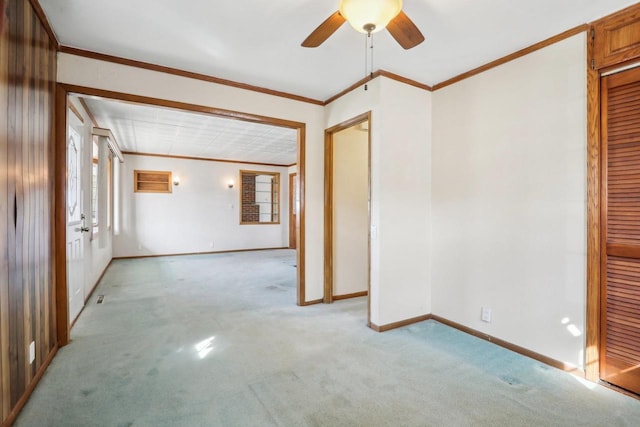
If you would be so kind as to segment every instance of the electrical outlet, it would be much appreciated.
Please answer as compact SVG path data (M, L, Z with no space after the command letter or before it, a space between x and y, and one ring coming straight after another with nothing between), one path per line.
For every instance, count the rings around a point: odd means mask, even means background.
M35 341L32 341L30 344L29 349L29 353L30 363L33 363L35 359Z
M486 307L482 307L481 310L481 320L485 322L490 323L491 321L491 317L492 313L491 309Z

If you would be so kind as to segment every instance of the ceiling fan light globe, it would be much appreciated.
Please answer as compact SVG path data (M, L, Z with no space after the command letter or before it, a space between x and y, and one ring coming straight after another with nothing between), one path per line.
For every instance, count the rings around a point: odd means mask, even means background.
M362 33L369 33L365 28L373 24L375 27L372 33L380 31L384 29L390 21L398 15L402 9L402 0L340 0L339 6L339 10L342 15L354 29Z

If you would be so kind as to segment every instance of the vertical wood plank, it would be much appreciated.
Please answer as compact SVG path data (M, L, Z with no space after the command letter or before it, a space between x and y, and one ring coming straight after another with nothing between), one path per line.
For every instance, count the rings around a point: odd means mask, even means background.
M52 220L54 183L53 142L55 75L55 51L45 28L28 0L0 0L0 215L0 343L0 425L11 424L56 348L56 333L53 308L54 300ZM29 346L33 339L37 354L34 362L30 363Z
M35 49L32 33L33 18L28 12L29 8L25 8L23 27L24 44L29 47L24 53L23 59L22 96L22 115L21 119L22 131L21 151L22 173L22 228L21 251L18 255L22 261L22 313L23 331L21 344L22 356L18 361L23 377L24 389L20 392L21 397L32 378L31 372L29 346L31 339L31 305L32 267L31 250L33 238L32 221L32 201L34 193L31 187L31 180L32 172L30 158L32 144L31 125L32 121L30 115L33 110L31 105L32 93L31 89L33 56Z
M41 280L41 265L40 260L42 259L40 249L43 229L40 226L42 218L42 209L41 202L43 194L40 187L41 167L43 159L40 154L41 148L41 115L32 121L33 137L33 151L32 162L34 166L32 177L33 183L38 186L38 190L34 198L34 204L33 208L34 216L33 227L35 239L32 255L34 259L34 280L31 297L32 305L32 339L36 342L35 355L35 362L32 366L31 375L35 375L35 366L39 365L41 361L41 320L39 310L41 298L40 292ZM41 77L42 73L40 68L42 52L41 28L38 24L33 24L35 45L38 47L34 50L34 78L32 79L33 97L33 110L40 111L41 105L40 101L41 81Z
M26 76L25 64L29 49L24 32L25 23L26 5L18 1L18 11L16 15L16 34L18 42L26 47L25 49L16 49L16 74L15 78L16 84L15 143L15 181L16 217L14 255L15 265L10 266L14 273L11 283L13 287L12 297L13 303L13 321L12 330L15 330L15 339L12 344L15 356L13 363L15 374L11 381L16 385L12 391L12 406L15 406L26 389L25 382L24 361L25 357L24 340L25 333L24 326L25 313L24 308L24 267L23 248L25 244L25 173L23 160L24 152L24 106L25 102L24 91Z
M35 366L40 366L46 355L47 345L42 345L44 342L42 310L43 275L45 269L41 262L46 257L43 248L43 241L45 230L43 226L45 219L43 217L46 212L45 208L46 196L40 187L36 203L36 213L37 211L35 234L38 238L35 254L36 262L36 283L34 297L35 309L34 339L37 344L36 349L36 359L33 367L35 376ZM46 75L43 71L43 57L46 50L42 39L44 31L41 26L35 24L36 32L36 39L38 48L35 57L35 70L36 74L35 83L36 96L35 107L37 111L44 111L43 106L43 79ZM35 137L36 147L36 170L34 171L35 181L41 187L46 178L43 166L45 161L44 152L43 119L42 114L34 121L36 125Z
M46 83L47 89L44 107L50 108L49 113L44 115L45 124L43 134L46 139L44 152L47 157L44 172L47 178L48 188L44 218L46 230L43 234L46 258L50 267L45 273L45 292L47 296L45 303L46 322L49 326L45 332L45 343L48 343L48 350L53 351L57 345L55 314L55 273L56 265L53 257L55 253L55 236L54 229L55 219L53 213L55 197L52 201L51 196L55 194L55 146L56 137L54 126L55 120L56 53L54 49L47 49L44 53L46 60L46 69L48 76Z
M8 58L8 48L7 5L5 0L0 0L0 219L0 268L0 420L4 420L10 412L9 361L9 295L8 238L10 215L10 208L8 189L9 183L8 150L8 108L9 86L8 73L9 69Z
M40 185L36 178L40 165L37 158L38 136L37 132L39 115L29 119L30 147L30 153L29 157L30 169L29 179L31 191L30 204L30 247L29 252L31 265L30 270L31 280L29 284L30 330L30 339L28 343L34 341L36 350L40 344L37 340L36 326L37 322L37 307L36 296L38 284L38 277L40 266L37 249L40 237L37 225L39 216L38 203L41 193ZM40 44L38 37L38 23L36 15L32 13L31 33L34 47L31 58L31 73L29 81L30 92L29 105L30 112L39 111L37 103L38 73ZM28 357L29 377L29 384L34 379L36 362L30 363Z
M55 278L54 297L55 304L51 306L55 311L54 317L56 325L58 346L65 346L70 340L67 286L66 241L66 209L64 205L55 208L55 226L51 229L55 230ZM60 113L55 117L56 140L60 142L55 145L55 200L66 201L66 130L67 91L59 85L55 94L55 110Z
M14 406L19 397L18 350L18 345L20 334L16 326L19 321L17 312L18 308L16 300L19 290L16 285L18 281L16 267L17 263L16 256L17 238L16 234L18 217L18 197L17 192L19 172L17 157L17 149L20 143L18 129L18 114L21 109L19 95L19 63L21 63L17 47L20 43L19 24L23 20L20 11L20 2L9 1L9 33L10 45L8 59L9 67L9 84L8 135L8 162L12 176L11 185L8 189L10 213L8 241L9 255L9 343L10 365L9 379L10 385L10 407Z

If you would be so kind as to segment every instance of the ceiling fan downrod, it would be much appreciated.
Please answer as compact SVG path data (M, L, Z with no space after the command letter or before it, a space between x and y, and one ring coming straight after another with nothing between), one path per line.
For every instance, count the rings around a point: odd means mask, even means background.
M365 42L365 81L368 74L369 80L373 80L373 37L372 33L376 28L374 24L364 24L363 29L367 31ZM368 90L368 85L366 82L363 89L366 91ZM367 54L370 50L370 56ZM370 59L370 61L367 60Z

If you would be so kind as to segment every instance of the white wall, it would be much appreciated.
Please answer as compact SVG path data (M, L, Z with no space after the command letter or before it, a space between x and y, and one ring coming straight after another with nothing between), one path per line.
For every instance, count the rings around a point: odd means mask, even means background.
M323 142L324 118L324 107L265 94L173 75L62 53L58 53L58 82L176 101L301 122L306 124L305 202L306 236L305 278L306 288L305 300L310 301L323 298L323 174L324 146Z
M553 358L579 366L583 365L584 334L575 337L567 328L571 324L583 332L585 327L586 212L586 41L583 33L435 92L433 96L433 259L433 313ZM493 310L493 323L484 323L479 319L482 305Z
M255 170L280 173L280 212L288 212L288 179L286 167L278 167L133 155L125 155L125 162L122 166L121 183L122 204L120 234L114 237L114 257L170 254L284 247L288 247L288 215L282 215L280 224L256 225L239 225L239 170ZM133 170L150 170L171 171L174 176L179 176L180 184L172 188L172 193L134 193ZM230 190L227 184L231 178L237 184Z
M585 34L581 34L432 93L380 77L369 83L368 92L361 87L323 107L191 79L59 53L58 78L60 82L234 110L306 123L306 266L307 302L323 297L323 130L368 111L372 111L372 146L371 217L373 234L371 244L371 322L380 326L430 312L562 361L582 366L585 337L571 335L568 325L585 331L585 234L586 71ZM480 306L493 309L493 323L480 322Z
M106 233L105 243L101 246L97 235L91 238L90 233L85 234L84 249L84 290L85 300L89 297L91 292L102 274L111 261L112 257L112 239L113 231L104 227L100 227L99 233ZM83 150L81 155L83 159L82 178L82 195L83 211L87 216L87 223L90 227L91 219L91 181L92 177L91 173L92 155L92 123L87 113L80 102L73 98L71 100L74 106L83 117L84 123L81 129L76 129L82 135L83 141ZM117 158L114 158L113 162L118 162Z
M431 313L430 262L430 230L431 164L430 160L431 142L431 93L381 76L369 82L367 91L360 87L326 106L325 127L330 127L368 111L372 111L371 134L371 285L370 289L371 323L380 326Z
M369 182L368 147L369 143L368 132L360 130L355 126L333 134L333 277L333 296L352 294L368 290L369 264L368 258L369 220L368 204L369 194Z
M374 225L377 221L379 243L377 247L380 269L378 280L381 301L376 320L372 309L372 321L379 326L431 313L431 256L430 252L431 202L432 101L432 93L386 78L382 81L381 96L381 139L372 149L372 192L378 195L373 205L377 208L377 215L372 218Z

